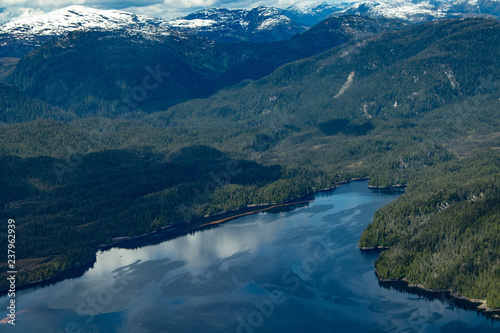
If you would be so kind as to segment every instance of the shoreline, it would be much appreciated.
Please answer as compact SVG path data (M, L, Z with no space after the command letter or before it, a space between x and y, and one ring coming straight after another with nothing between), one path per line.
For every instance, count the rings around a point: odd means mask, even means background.
M184 236L190 233L225 223L237 218L258 213L276 208L280 208L289 206L309 203L313 199L304 201L295 201L298 199L293 199L289 202L274 204L264 204L242 207L236 210L227 212L223 212L204 217L200 217L192 220L162 227L158 230L143 234L131 237L114 237L115 241L109 244L101 244L96 247L93 259L75 266L49 277L43 279L22 284L16 286L16 290L23 290L31 288L45 287L62 281L68 279L79 278L95 264L97 257L97 252L104 251L114 248L136 248L142 246L152 245L161 242ZM177 229L181 229L200 222L206 220L225 214L231 214L230 216L214 221L201 224L187 230L183 230L177 233L171 233ZM0 297L7 295L9 289L2 289L0 292ZM244 210L257 208L258 207L265 207L262 208L242 213ZM142 241L142 244L133 244ZM304 199L307 195L300 198Z
M370 177L359 177L336 183L332 187L315 190L311 193L294 198L280 203L247 205L231 211L221 212L208 216L200 217L187 221L171 225L164 226L154 231L130 237L121 237L119 236L112 238L117 241L107 244L101 244L96 247L93 259L56 274L43 279L22 284L16 286L16 290L22 290L33 288L43 287L57 283L67 279L77 278L81 276L95 264L97 256L97 252L108 250L115 247L124 248L136 248L142 246L150 245L180 237L196 231L222 224L243 216L250 215L276 208L283 208L294 205L306 204L312 201L312 197L316 194L327 191L331 191L343 185L356 181L370 180ZM7 295L9 289L2 289L0 292L0 297ZM188 227L196 223L200 224L186 230L187 226ZM367 186L371 189L384 189ZM208 221L216 218L219 220L212 221ZM219 218L227 214L227 217Z
M386 250L390 248L388 246L384 246L368 247L362 247L358 245L358 249L362 250L363 251L369 251Z
M303 201L286 203L273 205L268 207L257 210L239 214L218 220L211 222L206 223L196 227L188 231L189 232L199 230L207 226L211 226L225 223L237 218L249 215L252 215L261 212L276 208L294 205L297 204L304 204L309 203L313 200L306 200L308 201Z
M397 290L419 295L432 299L438 298L442 300L447 299L457 305L466 309L474 310L488 318L498 320L500 320L500 308L492 309L494 308L488 308L486 300L471 298L453 292L453 289L434 289L428 288L421 284L410 284L406 278L398 279L381 279L375 269L375 274L377 278L380 286L392 288Z
M368 185L368 188L371 189L381 189L385 190L390 189L404 189L408 186L407 185L397 184L389 186L378 186Z

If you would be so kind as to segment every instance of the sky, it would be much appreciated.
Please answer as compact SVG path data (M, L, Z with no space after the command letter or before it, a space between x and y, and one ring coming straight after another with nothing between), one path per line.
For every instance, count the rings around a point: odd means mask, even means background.
M13 19L38 15L57 9L73 5L81 5L99 9L111 9L122 10L138 14L156 17L171 19L188 14L200 9L210 7L221 7L233 9L239 8L246 9L262 5L282 8L304 1L302 0L0 0L0 24ZM335 2L330 0L324 2Z

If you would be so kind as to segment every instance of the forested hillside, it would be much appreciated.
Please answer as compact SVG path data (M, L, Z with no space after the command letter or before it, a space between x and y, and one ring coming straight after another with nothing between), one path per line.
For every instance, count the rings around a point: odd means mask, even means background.
M409 183L408 194L378 211L373 222L364 232L360 241L360 246L367 247L386 246L390 249L381 253L376 265L378 277L384 279L406 279L409 283L420 284L432 289L450 289L456 293L478 299L486 299L490 307L500 307L500 243L499 239L500 225L500 153L484 152L461 160L445 163L416 173L415 180Z
M218 127L221 121L227 126L244 126L264 122L275 113L284 113L299 117L305 121L304 125L311 126L335 118L366 119L419 118L425 113L443 105L464 101L467 97L490 94L499 95L497 77L500 67L500 22L496 20L469 19L441 21L415 26L407 30L383 34L371 39L335 48L316 56L282 66L270 75L260 80L219 92L209 99L195 100L178 105L165 112L155 114L150 117L152 123L159 121L163 124L182 124L186 122L197 125L197 119L201 119L201 126L207 126L207 121L213 121Z
M42 101L30 98L24 95L18 88L8 85L0 83L0 123L26 122L41 118L48 118L68 121L76 118L74 114L69 113Z

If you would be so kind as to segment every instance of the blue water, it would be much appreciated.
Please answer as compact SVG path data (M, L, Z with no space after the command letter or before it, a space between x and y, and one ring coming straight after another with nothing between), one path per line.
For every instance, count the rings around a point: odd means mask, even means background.
M79 278L66 280L47 287L17 292L18 313L16 327L0 323L0 331L7 332L227 332L451 332L500 332L500 323L488 319L474 311L459 308L447 299L431 299L379 286L374 273L374 263L378 254L361 252L357 247L360 234L372 219L375 211L402 194L369 190L365 181L351 183L333 191L316 195L315 200L307 206L283 213L264 213L243 217L212 229L201 231L159 244L131 250L115 248L98 254L95 266ZM0 306L5 309L7 297L0 299Z

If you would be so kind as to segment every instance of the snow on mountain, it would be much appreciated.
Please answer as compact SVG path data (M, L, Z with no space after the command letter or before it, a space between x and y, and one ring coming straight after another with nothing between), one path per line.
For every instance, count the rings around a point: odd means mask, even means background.
M311 26L318 23L334 13L340 11L349 7L353 3L345 2L332 3L313 1L309 2L305 1L288 7L283 10L283 14L287 16L298 23L305 26Z
M351 15L360 15L378 18L389 18L400 19L412 22L420 22L451 17L477 15L500 17L500 0L364 0L353 2L344 2L331 3L323 2L302 2L283 9L262 6L248 10L232 10L221 8L210 8L201 10L181 18L169 21L158 18L153 18L115 10L100 10L77 5L64 8L42 15L15 20L0 26L0 58L10 56L20 57L48 40L76 30L102 30L109 31L120 30L131 35L140 34L149 38L166 35L179 31L222 41L233 42L242 41L265 42L288 39L330 16Z
M223 8L209 8L197 11L184 17L169 21L169 23L172 27L182 29L193 29L198 28L205 29L216 30L240 28L248 26L249 21L245 19L249 12L245 10L230 10Z
M63 36L70 32L80 30L92 30L111 31L120 30L131 35L140 34L144 37L151 38L156 38L160 36L170 35L173 31L168 25L168 21L157 18L151 18L121 11L111 10L100 10L78 5L74 5L37 16L14 20L5 24L0 27L0 57L11 56L19 57L39 46L43 43L53 38Z
M489 16L500 17L500 0L425 0L421 1L415 0L362 0L351 5L350 7L332 14L335 15L343 15L347 14L368 16L376 18L389 18L400 19L412 22L420 22L438 19L469 16L473 15L478 16Z
M103 30L108 31L123 30L129 33L156 34L170 34L174 30L225 41L265 41L286 40L306 29L282 13L281 9L261 6L250 10L230 10L222 8L210 8L201 10L181 18L169 21L157 18L152 18L115 10L101 10L75 5L38 16L16 20L0 26L0 47L9 44L14 40L27 51L51 38L64 35L74 30ZM0 58L2 53L0 49Z
M298 13L306 15L315 14L318 10L322 10L324 8L337 8L337 6L333 4L324 2L310 1L311 2L304 1L306 2L301 2L299 3L286 8L288 10L292 12Z
M443 18L453 16L452 13L447 13L441 10L441 6L447 4L447 2L438 0L431 1L427 0L416 2L418 1L404 0L364 0L353 4L353 5L346 9L335 13L335 15L362 15L377 18L386 18L399 19L414 22L420 22Z
M166 22L165 20L147 17L125 12L113 10L99 10L78 5L74 5L41 15L12 21L0 26L0 33L7 33L22 36L32 35L43 36L55 36L62 35L68 32L83 29L94 29L111 30L126 29L132 27L136 29L141 26L147 25L160 26Z
M211 27L217 24L217 21L213 20L205 19L175 19L177 20L170 22L171 26L175 28L186 29L192 29L206 27Z
M249 41L264 42L289 39L296 34L307 30L288 17L282 14L280 9L269 7L259 7L249 10L231 10L220 8L213 8L201 10L182 18L169 21L157 18L152 18L115 10L100 10L76 5L56 10L46 14L15 20L0 26L0 57L11 56L20 57L50 39L65 35L70 32L78 30L88 30L121 31L130 35L137 34L151 38L160 35L169 35L175 31L179 31L224 41Z
M248 10L231 10L223 8L214 8L204 9L175 20L169 21L170 26L179 30L186 32L194 33L198 35L224 41L269 41L289 39L294 35L305 30L304 28L282 13L281 9L261 6Z

